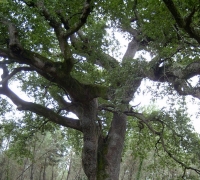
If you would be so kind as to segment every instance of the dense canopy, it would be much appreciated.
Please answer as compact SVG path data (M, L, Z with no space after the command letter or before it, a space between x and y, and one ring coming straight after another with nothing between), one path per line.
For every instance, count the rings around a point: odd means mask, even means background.
M10 111L14 111L12 104L22 113L19 119L14 122L20 122L20 126L14 128L24 129L23 133L34 132L38 130L46 131L61 127L74 129L82 134L83 140L82 162L84 171L88 179L118 179L122 152L124 147L125 137L130 135L131 131L141 133L144 127L149 128L149 136L157 137L155 147L160 146L167 155L184 168L183 177L188 169L200 174L199 165L199 137L193 131L189 124L190 122L185 110L184 97L188 95L200 100L200 88L199 84L200 64L199 56L200 50L200 29L199 25L200 15L200 5L198 0L150 0L146 1L136 0L95 1L91 0L64 1L50 0L5 0L0 2L0 67L2 71L0 86L1 102L1 114L6 116ZM141 109L140 105L132 106L130 104L140 90L140 85L143 80L152 80L152 87L156 85L157 89L147 89L152 93L154 100L160 97L168 97L170 108L145 111ZM16 92L15 85L29 97L25 99ZM125 51L120 54L122 41L128 43ZM7 118L1 118L3 128L8 123ZM193 77L199 80L196 84L190 82ZM137 122L139 128L133 128L132 122ZM68 115L73 112L77 118ZM150 60L145 58L148 53Z

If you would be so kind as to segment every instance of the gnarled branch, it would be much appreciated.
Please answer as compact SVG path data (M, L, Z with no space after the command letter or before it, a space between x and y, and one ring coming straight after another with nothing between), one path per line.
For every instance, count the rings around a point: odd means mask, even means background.
M69 127L77 130L82 131L81 125L80 124L80 120L75 119L61 116L56 113L52 110L48 108L41 105L30 102L25 101L21 99L13 92L7 87L1 87L0 90L0 94L2 94L6 96L11 99L14 104L16 105L18 110L23 110L30 111L46 118L50 120L50 121L63 126L65 127Z

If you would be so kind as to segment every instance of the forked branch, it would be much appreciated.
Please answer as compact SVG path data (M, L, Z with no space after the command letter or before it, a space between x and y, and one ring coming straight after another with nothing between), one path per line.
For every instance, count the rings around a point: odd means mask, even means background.
M80 18L79 22L74 24L74 26L73 26L67 31L66 35L67 39L69 37L80 29L86 22L89 15L92 10L92 0L86 0L84 4L83 10L81 15Z

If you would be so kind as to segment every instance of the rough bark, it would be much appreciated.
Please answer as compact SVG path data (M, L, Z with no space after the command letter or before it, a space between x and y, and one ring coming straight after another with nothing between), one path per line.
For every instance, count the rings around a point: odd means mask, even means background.
M82 160L84 172L85 172L89 180L96 180L97 162L97 156L98 140L98 136L97 119L96 121L97 114L97 110L98 106L96 100L97 99L95 99L91 101L82 105L82 111L80 119L81 119L81 123L83 135L83 143Z
M108 180L112 180L120 178L119 177L120 168L121 156L124 145L125 134L126 130L126 115L122 114L114 113L110 131L109 132L107 140L107 144L108 148L107 152L105 156L107 163L108 161L106 168L105 168L107 173L110 177L106 179Z
M114 113L112 122L110 130L107 136L104 139L102 136L99 138L98 155L98 162L97 179L100 180L104 179L107 180L117 180L119 177L120 168L121 156L123 148L125 135L126 129L126 116L122 114L116 113Z
M82 161L84 170L89 180L103 180L101 179L110 180L116 180L119 178L121 155L123 148L124 141L126 129L126 115L118 113L114 113L112 122L109 133L106 137L103 137L101 130L96 118L97 116L97 110L98 106L95 98L94 100L89 102L82 105L82 113L80 113L80 116L83 135L83 144Z

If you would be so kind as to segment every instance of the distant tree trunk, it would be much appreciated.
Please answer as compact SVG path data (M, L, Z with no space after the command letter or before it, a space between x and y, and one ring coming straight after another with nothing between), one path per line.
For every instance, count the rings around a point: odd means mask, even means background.
M51 180L55 179L54 178L54 166L52 164L52 169Z
M31 164L30 173L30 180L34 180L34 163Z
M68 169L67 179L65 180L69 180L71 170L72 162L72 153L71 151L70 157L69 170Z
M6 180L10 180L11 179L10 176L10 166L9 168L10 164L10 160L8 159L6 167Z
M6 161L4 157L2 157L2 159L0 163L0 180L3 180L3 178L5 166Z
M34 163L35 153L35 149L36 143L35 141L33 148L33 158L30 170L30 180L34 180L34 165L35 161Z
M27 157L25 161L24 159L24 163L22 172L20 180L23 180L24 178L24 173L25 173L27 168L26 167L26 166L28 162L28 158Z
M132 180L133 178L134 173L136 166L136 162L134 158L132 157L134 156L131 156L129 162L130 162L129 167L129 169L128 180ZM138 180L138 179L137 178L137 180Z
M63 180L64 176L65 178L65 172L66 172L63 168L63 171L62 176L60 180ZM66 180L70 179L69 178L69 173L68 175L69 171L68 170L67 175L67 179ZM69 168L71 165L71 160L70 158L70 163ZM65 165L67 169L67 162Z
M39 180L42 180L42 176L43 166L41 166L39 173Z
M140 162L137 174L136 180L140 180L140 177L142 169L143 162L143 158L140 158Z
M122 175L121 176L121 180L125 180L124 179L126 172L127 168L125 168Z
M46 157L45 159L43 171L43 180L46 180Z
M76 178L79 179L83 178L82 177L81 173L82 169L82 166L80 164L79 170L77 172Z

